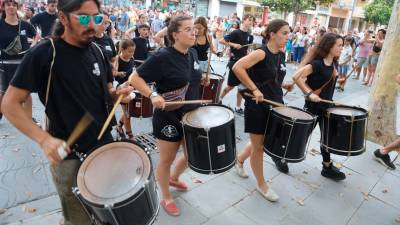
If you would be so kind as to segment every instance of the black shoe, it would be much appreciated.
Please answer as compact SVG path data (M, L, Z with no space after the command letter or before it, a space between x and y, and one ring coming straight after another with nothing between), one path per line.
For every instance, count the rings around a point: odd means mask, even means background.
M276 166L277 170L283 173L287 174L289 171L288 165L287 162L282 162L282 160L277 158L278 159L272 158Z
M235 112L241 115L245 114L244 113L244 110L241 108L235 108Z
M329 178L336 181L344 180L346 177L347 176L336 167L332 164L332 161L328 167L323 163L323 168L321 172L321 175L327 178Z
M389 155L387 154L382 154L380 151L380 149L378 149L374 151L374 155L376 160L385 166L392 170L395 170L396 168L394 164L392 162Z

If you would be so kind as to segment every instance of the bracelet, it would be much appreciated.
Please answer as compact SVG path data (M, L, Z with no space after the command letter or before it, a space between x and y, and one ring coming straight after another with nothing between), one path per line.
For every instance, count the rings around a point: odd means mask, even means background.
M311 91L303 95L304 97L308 97L312 95L314 93Z

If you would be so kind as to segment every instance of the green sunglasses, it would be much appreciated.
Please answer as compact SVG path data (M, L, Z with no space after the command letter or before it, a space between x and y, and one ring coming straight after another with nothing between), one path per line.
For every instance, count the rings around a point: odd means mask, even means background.
M103 21L103 16L102 14L98 14L93 16L87 15L79 15L71 13L68 13L78 19L79 23L84 26L88 26L89 22L90 24L91 17L93 17L94 24L97 25L101 24Z

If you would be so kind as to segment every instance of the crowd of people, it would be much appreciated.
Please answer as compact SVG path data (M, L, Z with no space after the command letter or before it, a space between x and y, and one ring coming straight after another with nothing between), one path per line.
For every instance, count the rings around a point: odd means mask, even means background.
M166 105L166 101L199 99L200 85L208 85L210 81L207 75L210 60L227 60L229 70L227 87L221 93L222 104L227 93L237 87L237 104L234 112L244 115L245 132L250 134L250 141L237 157L236 171L240 177L249 177L243 167L243 163L249 158L253 173L257 180L257 190L267 200L275 202L280 198L265 181L263 171L263 154L264 134L271 105L259 103L265 98L284 103L283 88L290 92L296 84L305 96L304 108L311 114L318 116L318 123L322 124L322 115L330 106L321 100L332 100L337 79L339 84L338 89L342 91L350 72L354 70L354 78L358 80L363 71L363 85L371 85L374 79L376 66L385 38L385 29L375 32L367 29L364 33L350 32L345 35L319 27L296 26L292 29L286 21L279 19L273 20L267 25L262 25L258 19L251 15L245 15L240 19L235 12L229 17L193 18L190 11L163 12L159 10L101 6L98 0L50 0L45 4L23 6L16 0L3 0L1 4L0 37L0 63L2 67L0 96L1 110L12 124L40 145L53 166L51 171L62 203L65 220L71 224L91 224L71 190L81 162L72 151L86 153L98 144L97 135L118 95L124 95L122 102L123 116L112 123L121 134L133 139L132 129L126 103L132 99L133 88L150 99L155 109L153 117L153 131L160 154L156 172L157 180L161 190L161 205L168 214L178 216L180 212L169 189L171 186L186 192L189 186L178 178L188 166L184 154L177 156L179 147L184 144L183 131L180 122L184 114L194 108L184 106L172 107ZM59 148L68 137L81 117L87 111L94 117L94 122L78 140L75 147L64 147L68 154L64 161L59 154ZM37 92L42 103L49 121L44 130L39 128L32 119L31 92ZM338 181L346 178L345 174L332 164L330 153L321 148L322 160L321 176ZM374 156L390 168L395 168L387 154L390 146L382 150L377 150ZM293 63L298 67L291 84L283 82L286 72L286 63ZM286 162L274 159L277 169L285 174L290 170ZM111 125L100 143L112 140ZM245 100L245 109L241 108L243 96ZM171 170L172 164L177 157L176 166ZM244 92L254 97L244 97ZM250 49L251 44L259 47Z

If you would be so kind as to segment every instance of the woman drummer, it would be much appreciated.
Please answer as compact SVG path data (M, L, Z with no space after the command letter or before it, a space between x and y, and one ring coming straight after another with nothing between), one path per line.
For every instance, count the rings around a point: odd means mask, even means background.
M330 104L322 103L320 99L332 100L335 89L335 85L337 76L336 68L338 64L337 60L341 53L344 42L343 38L339 35L334 33L327 33L322 38L319 43L305 58L301 64L306 66L301 67L294 75L293 79L296 84L302 91L306 98L304 108L309 112L317 116L320 129L322 129L322 125L323 115L330 106ZM336 167L333 164L330 158L330 153L321 147L321 154L323 158L323 167L321 173L322 176L338 181L346 178L345 174Z
M281 85L286 74L285 63L285 54L280 50L285 46L289 36L289 26L286 21L277 19L270 22L266 31L267 44L239 60L232 68L236 76L247 89L245 90L256 98L247 98L245 102L244 119L245 117L245 132L250 134L250 142L238 157L238 164L235 169L241 169L243 174L243 162L250 154L250 161L253 172L257 180L257 189L262 196L270 201L277 201L280 197L266 184L263 173L263 151L264 135L266 128L270 105L262 103L263 97L283 104L283 93L282 88L287 88L291 90L292 86L287 84Z
M180 106L166 106L166 101L177 101L187 99L198 99L199 95L201 75L197 61L197 55L195 50L190 48L194 44L196 31L191 17L183 16L179 16L171 20L168 29L168 36L172 45L159 51L138 68L130 77L131 84L135 89L139 90L141 94L150 98L155 109L153 117L153 132L157 140L157 146L160 151L160 159L158 163L156 173L162 195L161 205L169 215L177 216L181 213L176 205L169 190L169 185L183 191L187 190L187 184L179 180L179 177L187 167L187 161L182 154L177 161L175 169L171 174L170 172L171 166L175 158L179 147L183 141L183 133L180 121L186 109ZM155 87L157 91L153 91L147 84L155 81Z
M195 20L194 24L197 31L195 45L192 47L197 51L199 62L200 68L204 73L207 72L208 68L208 50L210 49L212 53L218 55L216 56L221 56L222 53L217 53L216 50L213 45L211 36L208 34L208 30L207 21L205 17L199 17Z

